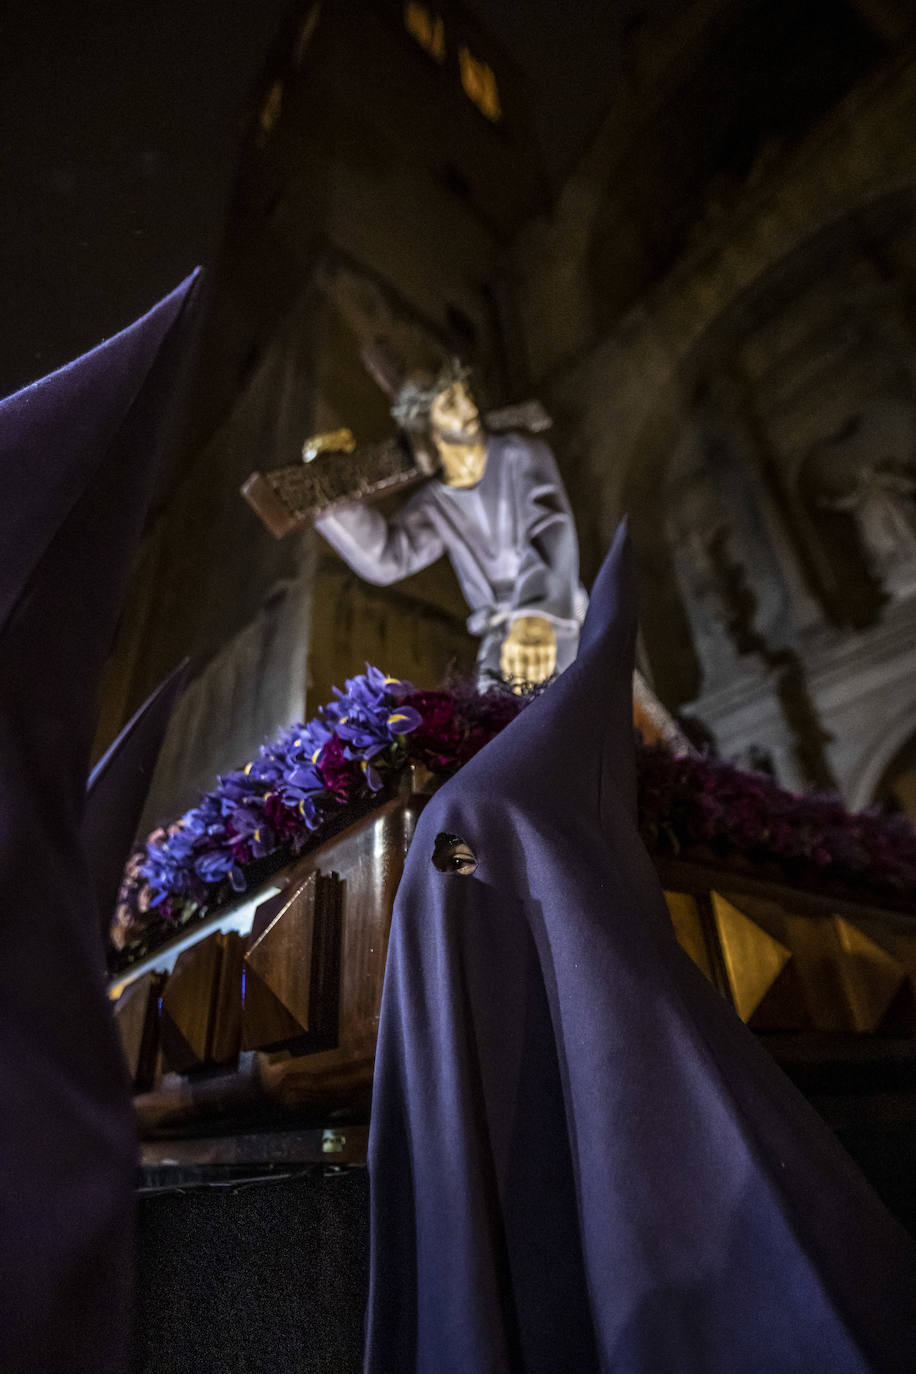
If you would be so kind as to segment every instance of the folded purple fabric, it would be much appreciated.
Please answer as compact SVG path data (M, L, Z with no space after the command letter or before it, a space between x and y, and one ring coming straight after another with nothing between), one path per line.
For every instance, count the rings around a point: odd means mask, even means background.
M0 403L0 901L0 1291L5 1297L0 1325L0 1369L6 1374L124 1371L128 1366L132 1271L133 1191L136 1147L126 1075L105 993L99 919L82 838L83 812L100 672L111 643L124 586L154 486L157 459L187 356L198 296L196 272L141 320L75 362Z
M88 782L83 822L83 838L99 916L102 941L106 944L126 863L129 858L158 757L171 716L184 688L190 662L186 658L155 689L137 711L93 769Z
M415 832L395 909L382 1007L370 1141L372 1240L366 1369L372 1374L484 1374L612 1371L616 1374L854 1374L912 1371L916 1346L916 1252L825 1126L678 947L656 875L636 830L630 693L635 625L633 572L624 529L597 579L576 662L430 801Z

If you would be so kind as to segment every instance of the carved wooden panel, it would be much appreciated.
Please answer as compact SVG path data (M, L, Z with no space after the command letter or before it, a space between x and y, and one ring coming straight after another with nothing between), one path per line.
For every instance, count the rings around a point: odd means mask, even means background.
M855 1031L870 1033L877 1032L909 977L908 969L871 938L859 926L840 916L833 916L833 931L837 942L840 976L849 1011L851 1026Z
M291 1042L301 1042L301 1048L331 1047L337 1039L340 966L341 882L336 874L323 875L315 869L258 908L244 957L242 1023L242 1041L245 1049L265 1049Z
M172 1073L136 1103L143 1134L174 1134L227 1120L256 1124L283 1119L302 1123L367 1119L379 1010L394 896L418 815L427 798L414 795L390 800L287 869L287 887L258 907L246 947L244 1009L246 1046L272 1046L241 1055L235 1071L196 1075L192 1088ZM783 1046L779 1053L796 1053L809 1032L839 1031L841 1046L850 1041L850 999L837 970L839 943L834 916L842 914L870 938L867 945L847 932L845 957L860 986L859 965L867 958L869 1022L885 1032L885 1008L899 982L897 971L870 946L877 940L903 969L916 970L916 938L909 935L909 922L872 909L711 866L672 861L659 864L673 920L683 944L721 991L740 1002L752 1026L767 1030L769 1044ZM208 984L205 968L185 970L180 959L172 976L180 991L192 972L201 989L231 985L228 968L212 954ZM316 986L340 991L335 1036L331 1006L316 994ZM723 948L723 912L729 922L730 964ZM320 931L339 932L340 943L321 944ZM195 954L217 937L206 936L186 954ZM718 920L710 893L720 892Z
M253 1046L257 1034L261 1045L283 1046L289 1054L261 1048L242 1056L235 1072L196 1076L192 1094L181 1080L167 1074L155 1090L136 1099L142 1132L180 1131L185 1125L231 1114L234 1119L257 1119L262 1112L287 1111L301 1120L342 1111L362 1117L368 1108L381 994L394 898L418 815L427 798L416 794L390 801L328 841L288 870L288 885L258 907L246 945L244 993L240 992L244 1050ZM281 967L281 951L308 926L310 897L299 898L304 910L284 933L277 919L284 910L295 911L297 892L306 892L311 885L315 898L307 1013L303 1010L304 980L301 969ZM179 976L190 994L192 976L206 998L219 975L215 953L206 967L184 969L184 960L215 938L208 935L178 958L172 978ZM179 1051L165 1067L185 1072L209 1061ZM201 1015L193 1047L199 1053L206 1044ZM284 998L311 1024L307 1032ZM173 1008L163 1005L163 1012L174 1022ZM263 938L276 922L272 937Z
M424 796L413 794L389 801L286 869L286 888L257 907L252 930L241 942L207 934L179 958L163 1001L164 1022L173 1037L170 1067L204 1068L234 1044L230 1006L235 988L240 1019L244 1014L246 1046L262 1045L239 1057L237 1066L196 1074L192 1085L173 1072L135 1100L144 1137L221 1129L222 1122L258 1127L283 1121L298 1125L367 1120L380 1002L394 896ZM888 1023L916 976L916 941L908 918L711 865L674 860L658 863L677 936L709 978L743 1010L781 1062L807 1065L813 1056L838 1074L860 1062L876 1029L880 1035L912 1035ZM916 1065L916 1051L904 1040L894 1042L903 1061ZM203 1007L187 1008L195 988L202 994ZM242 1013L241 956L246 951L244 1005ZM339 1008L328 994L339 991ZM716 911L710 893L720 893Z
M362 1041L377 1034L381 995L393 907L418 809L402 807L381 812L367 824L331 841L322 849L322 867L338 870L345 878L341 954L341 1045Z
M126 988L114 1006L114 1016L131 1079L137 1091L146 1091L154 1082L158 1043L158 1004L166 976L157 972L150 972L137 979Z
M218 937L223 951L217 983L209 1052L209 1059L216 1064L225 1064L235 1059L240 1051L242 1032L242 977L244 941L237 932L220 932Z
M796 890L744 872L736 883L733 876L677 861L662 861L659 866L669 881L675 875L681 892L666 894L678 938L700 967L710 976L698 938L697 923L684 927L693 900L698 912L711 896L716 944L727 973L727 990L737 1010L753 1029L769 1032L912 1035L916 1029L916 938L910 934L910 919L858 903L839 902L830 895ZM716 876L727 881L716 891Z
M184 1073L202 1066L210 1059L211 1035L223 953L223 943L219 932L215 932L179 954L162 996L160 1012L160 1031L164 1071Z
M677 892L665 891L664 895L674 930L679 944L711 982L716 982L708 941L698 900L695 895Z
M792 951L748 915L745 910L718 892L712 891L710 895L719 940L726 969L734 1008L743 1021L749 1022L759 1010L792 957Z
M342 917L345 886L337 873L319 874L316 896L316 915L312 954L312 979L310 993L310 1031L318 1043L331 1046L337 1043L339 1028Z

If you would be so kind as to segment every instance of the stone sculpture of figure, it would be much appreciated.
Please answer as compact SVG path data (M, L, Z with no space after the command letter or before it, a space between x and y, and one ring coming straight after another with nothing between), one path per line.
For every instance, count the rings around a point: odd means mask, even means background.
M497 676L517 681L540 682L565 669L575 657L588 598L579 581L577 536L567 497L550 447L540 437L520 432L486 433L464 369L452 363L430 387L407 381L398 394L391 414L407 430L426 423L441 461L441 473L420 487L394 515L384 516L376 507L362 506L327 515L316 526L353 570L370 582L386 585L417 572L447 553L471 610L467 628L481 639L477 665L482 684Z
M711 553L716 541L729 539L730 527L723 513L712 479L706 471L698 468L670 488L666 505L665 529L676 581L688 619L696 653L702 673L703 691L709 691L734 677L741 669L738 650L729 630L731 616L720 571Z
M916 557L916 476L881 463L865 465L857 475L855 483L846 493L823 502L831 508L849 512L855 517L874 572L879 576Z

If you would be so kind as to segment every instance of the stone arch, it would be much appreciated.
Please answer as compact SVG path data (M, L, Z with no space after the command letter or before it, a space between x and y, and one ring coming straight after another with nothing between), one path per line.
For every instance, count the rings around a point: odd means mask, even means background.
M900 711L874 735L862 752L860 765L852 775L846 789L851 810L858 810L884 800L883 794L898 768L910 763L916 768L916 730L912 705Z
M906 186L854 209L798 240L786 258L770 259L677 356L659 357L652 338L640 339L653 375L652 410L629 439L625 484L618 501L634 512L634 533L650 572L651 589L661 608L658 618L675 627L683 664L693 656L683 650L685 612L673 590L673 566L651 518L666 487L666 475L685 429L693 422L698 396L713 384L732 393L726 406L747 447L756 450L756 479L761 489L758 500L767 534L803 628L825 617L859 626L873 620L883 600L855 531L840 531L841 558L832 567L816 517L801 479L809 447L778 467L746 394L746 382L736 375L735 359L740 343L778 317L811 280L828 282L832 273L855 273L856 263L877 256L902 233L911 233L916 243L916 186ZM916 417L916 333L899 344L898 375L888 386ZM672 698L681 700L698 679L695 659L670 685ZM902 361L908 349L913 353L909 372ZM653 660L651 629L647 635L647 653ZM837 513L843 526L852 522ZM846 577L837 579L836 566Z
M819 542L818 556L830 564L831 578L843 587L847 618L853 625L870 623L869 608L877 611L906 576L905 564L911 564L909 583L916 572L916 412L915 399L883 394L868 398L858 406L839 429L809 450L798 469L796 489L803 501L812 531Z
M796 147L763 153L729 207L710 207L680 257L618 319L599 324L589 267L597 236L608 232L597 212L614 179L633 164L639 123L622 122L619 101L567 184L556 206L524 234L517 260L523 276L532 274L522 307L533 375L559 425L571 489L590 496L577 502L585 575L594 571L623 509L629 509L642 568L643 607L656 606L657 636L645 635L649 666L660 694L672 707L691 698L699 677L684 608L674 587L670 556L657 534L660 476L688 421L698 386L731 366L730 351L741 321L787 300L823 256L837 259L851 242L883 251L881 226L913 219L916 189L912 149L916 136L916 65L890 67L858 85ZM804 506L774 481L768 454L760 462L769 491L771 537L792 582L792 596L804 627L815 626L824 615L817 569L811 569Z
M746 197L748 183L759 177L761 168L786 159L825 114L836 107L885 54L882 42L849 4L836 0L811 0L801 9L794 0L770 0L766 7L733 7L683 25L679 38L689 56L671 66L640 102L651 107L653 138L641 139L641 119L637 117L629 138L622 139L613 124L601 132L604 154L613 175L606 176L593 207L587 262L597 329L605 329L706 236L710 220L724 220ZM631 170L638 158L638 176Z
M916 825L916 732L914 732L897 752L888 765L875 791L874 799L877 804L884 805L890 804L895 808L902 808Z

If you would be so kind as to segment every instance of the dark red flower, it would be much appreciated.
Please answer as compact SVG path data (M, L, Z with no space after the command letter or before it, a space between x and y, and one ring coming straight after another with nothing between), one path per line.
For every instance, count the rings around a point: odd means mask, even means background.
M447 693L430 691L413 693L405 702L420 714L422 720L407 739L410 758L425 765L435 772L452 771L464 761L463 743L466 727L459 714L456 699Z
M280 838L292 840L298 838L302 832L309 833L298 811L285 805L278 793L269 793L265 799L264 809L266 818Z
M362 777L358 761L345 757L345 742L335 734L323 747L318 763L318 767L326 787L335 800L342 803L350 799L360 790Z

